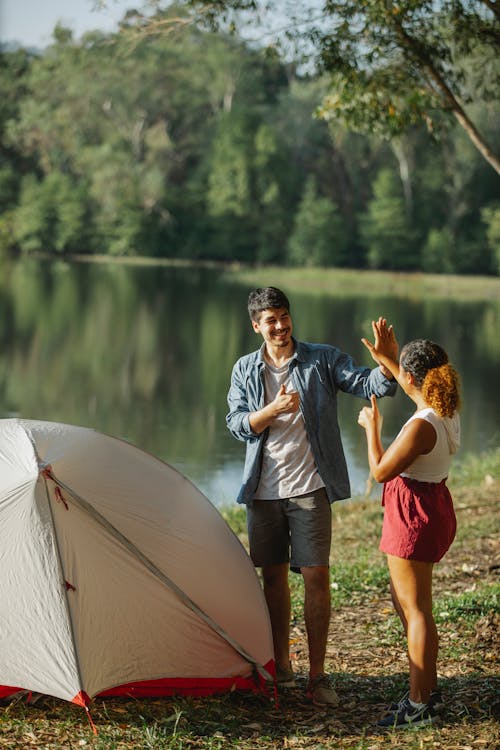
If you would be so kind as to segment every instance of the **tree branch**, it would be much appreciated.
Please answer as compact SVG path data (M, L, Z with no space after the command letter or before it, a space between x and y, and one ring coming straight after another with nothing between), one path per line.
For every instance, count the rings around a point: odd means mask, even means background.
M486 142L466 113L459 101L452 91L439 71L417 41L406 32L399 21L394 19L394 24L402 44L407 49L418 58L423 69L441 93L446 105L466 132L473 144L499 175L500 173L500 159Z
M494 0L480 0L498 17L496 18L500 18L500 7L499 3Z

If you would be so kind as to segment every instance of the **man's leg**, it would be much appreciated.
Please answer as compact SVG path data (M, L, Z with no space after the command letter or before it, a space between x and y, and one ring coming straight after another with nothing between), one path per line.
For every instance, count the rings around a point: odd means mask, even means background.
M275 660L277 669L287 669L289 665L289 645L291 610L291 602L288 575L289 567L287 563L262 567L263 587L271 622Z
M308 695L316 705L338 706L339 700L325 671L326 648L330 618L330 598L329 559L331 539L331 509L325 489L321 488L308 494L292 498L288 503L287 512L291 534L291 570L302 573L305 588L304 615L308 641L309 655L309 668Z
M310 680L325 672L325 659L331 607L330 602L329 568L324 566L302 567L301 570L305 586L304 615L308 639L310 672Z

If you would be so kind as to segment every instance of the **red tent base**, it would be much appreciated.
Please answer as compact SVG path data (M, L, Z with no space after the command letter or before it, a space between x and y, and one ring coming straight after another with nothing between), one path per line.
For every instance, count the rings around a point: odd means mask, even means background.
M99 693L96 697L115 697L122 696L135 698L159 697L176 695L207 696L236 691L242 691L258 693L267 691L267 682L259 675L246 678L241 677L215 678L168 678L133 682L121 685ZM0 685L0 700L18 692L26 690L26 688ZM91 703L91 698L82 690L72 699L73 703L85 707ZM271 676L275 676L275 666L273 660L264 666Z
M129 696L134 698L167 696L176 695L205 696L237 691L264 692L268 689L264 679L259 675L255 677L245 678L241 677L219 678L173 678L129 683L101 692L97 697ZM264 668L274 677L275 671L274 662L270 661Z

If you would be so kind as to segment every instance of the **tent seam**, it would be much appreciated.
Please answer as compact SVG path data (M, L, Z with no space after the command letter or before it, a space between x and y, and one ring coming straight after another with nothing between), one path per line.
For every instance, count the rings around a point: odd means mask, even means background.
M50 478L57 485L66 491L80 508L89 514L129 551L133 555L158 579L178 596L180 600L226 642L250 664L254 667L265 680L272 680L272 676L268 672L263 665L259 664L249 653L228 634L176 584L173 580L166 575L121 532L86 500L80 496L71 488L54 476L49 466L45 470L45 476Z
M79 651L75 636L75 631L71 614L71 609L69 605L68 592L68 588L64 585L65 577L57 532L52 506L50 501L51 499L46 476L43 475L46 497L50 515L52 520L52 526L54 533L55 546L59 565L59 574L60 584L63 592L67 615L70 629L77 674L80 690L77 692L84 692L83 680L80 665ZM35 453L38 461L38 455Z

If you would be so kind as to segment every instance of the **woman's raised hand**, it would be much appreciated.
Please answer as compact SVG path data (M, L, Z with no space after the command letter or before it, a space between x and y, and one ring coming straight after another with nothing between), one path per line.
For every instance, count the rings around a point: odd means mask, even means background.
M383 373L386 377L393 377L397 379L399 372L398 356L399 348L392 325L388 326L385 318L379 317L378 321L372 321L372 328L374 336L374 341L373 345L366 337L361 339L363 343L369 351L375 362L380 366Z

